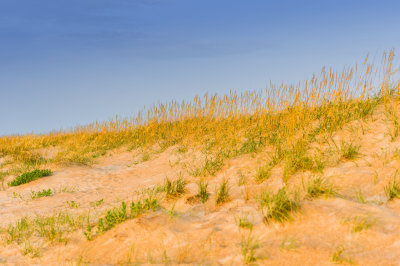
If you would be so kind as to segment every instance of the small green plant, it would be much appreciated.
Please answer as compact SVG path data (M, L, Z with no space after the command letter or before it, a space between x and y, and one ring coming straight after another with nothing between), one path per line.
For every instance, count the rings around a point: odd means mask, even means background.
M300 209L300 203L298 193L297 191L293 192L292 197L289 197L286 187L282 187L276 194L272 195L269 191L265 191L260 194L259 199L259 203L262 209L264 216L264 219L268 224L272 219L281 223L285 221L289 221L292 218L291 213ZM264 213L265 208L267 213Z
M240 170L238 173L239 177L238 182L238 186L242 186L247 184L247 178Z
M358 202L362 204L368 203L367 202L361 190L362 189L359 189L356 194L357 203Z
M4 171L6 172L0 172L0 180L3 191L4 189L4 177L8 176L9 172L8 174L8 171Z
M280 248L281 246L281 249L289 250L294 249L298 247L297 240L294 238L287 238L283 239Z
M335 264L340 264L346 262L350 264L354 264L354 261L349 257L345 255L345 249L342 245L338 247L337 247L332 256L332 262L337 263Z
M398 179L397 181L397 170L395 174L389 182L388 185L385 186L384 190L388 200L392 200L396 198L400 198L400 183Z
M90 206L93 207L98 207L104 204L104 199L100 199L100 200L92 202L90 202Z
M28 230L30 226L30 222L27 217L24 217L17 221L18 222L14 225L16 226L10 225L7 230L8 235L7 240L7 244L9 244L13 242L17 242L19 244L21 243L24 238L25 240L26 235L31 235L30 231L27 233Z
M115 208L111 210L108 210L106 216L104 217L105 225L105 230L107 230L111 228L115 225L120 223L126 220L127 218L127 206L125 202L122 202L120 207L119 208Z
M135 218L141 214L146 211L151 211L149 210L155 211L159 206L157 199L156 199L151 196L150 196L142 201L138 201L137 203L132 202L131 204L130 211L131 209L130 218Z
M209 196L209 194L207 190L208 186L208 182L203 179L201 179L198 184L198 194L195 196L197 197L202 201L200 202L204 203L208 200Z
M167 209L165 210L167 214L170 218L171 220L179 214L177 213L179 212L175 211L175 205L174 203L170 209Z
M249 220L247 216L243 215L239 217L238 218L236 221L239 228L243 228L247 229L251 231L253 229L253 225Z
M245 264L250 264L256 261L257 259L255 255L255 252L258 247L259 249L259 246L258 241L254 240L250 235L246 238L247 237L243 237L241 244L241 249L243 257Z
M56 191L54 188L54 193L73 193L77 191L77 187L75 186L66 186L64 187L59 187Z
M270 177L271 173L271 168L269 164L267 164L262 166L257 169L256 176L255 175L256 182L261 183Z
M350 223L352 226L352 231L355 233L363 231L368 229L376 223L376 219L368 215L364 215L362 216L356 216L345 219L345 222Z
M312 169L314 173L315 172L322 173L324 168L325 168L326 162L323 157L323 152L320 151L319 154L314 156L314 168Z
M298 171L303 170L313 170L314 166L314 163L311 157L307 153L308 147L309 145L307 140L303 138L292 144L288 148L284 149L280 148L276 151L280 154L276 155L282 158L285 157L284 170L284 182L286 183L290 176Z
M13 194L12 198L13 197L14 198L18 198L22 200L24 199L23 195L14 191Z
M306 185L303 181L303 189L304 189L306 193L306 197L309 199L317 198L323 195L326 197L328 197L336 195L337 193L334 188L332 184L327 181L327 180L320 176L316 176L318 177L313 177L308 180L307 184Z
M7 184L10 186L18 186L32 181L38 179L38 178L52 175L52 171L47 169L43 170L39 170L37 169L30 172L27 172L19 176L18 176L12 181Z
M200 167L196 168L192 173L193 176L201 176L214 175L222 168L223 164L223 160L222 155L219 154L219 155L214 158L212 158L206 157L204 163L205 164Z
M84 234L87 240L90 240L88 241L92 240L93 235L92 228L93 228L90 222L90 218L88 214L87 221L86 232L85 230Z
M35 199L43 197L48 197L53 195L54 194L52 190L50 189L44 189L41 191L31 191L31 199Z
M185 193L185 190L186 182L180 175L177 180L173 181L170 181L167 177L165 180L164 184L163 189L168 197L176 197L181 195Z
M216 193L216 204L218 205L228 201L229 199L229 188L228 181L227 179L223 179Z
M44 237L49 241L52 243L57 242L62 243L66 243L67 241L63 237L63 229L61 226L57 225L55 221L54 220L44 219L39 219L41 220L36 220L37 231L39 235L39 236Z
M39 249L33 247L29 240L25 240L24 242L24 246L22 252L22 253L24 256L30 254L30 255L32 258L37 257L39 257L40 254Z
M385 104L385 115L388 120L392 122L392 127L389 131L389 134L391 138L391 141L393 141L399 136L400 130L400 125L398 115L397 115L394 107L387 104Z
M177 152L180 153L185 153L189 150L188 149L186 146L182 145L178 147Z
M351 160L357 158L359 155L360 146L352 143L349 143L342 141L340 148L340 153L342 158L349 160Z
M142 162L145 162L149 160L150 158L150 154L148 153L143 153L142 156Z
M107 211L104 217L99 218L97 225L97 234L100 234L127 220L128 219L132 219L137 217L141 214L145 212L150 210L155 211L159 206L158 200L151 196L150 196L142 201L135 202L131 202L129 210L131 211L128 214L128 208L126 203L122 202L120 207L115 207ZM94 235L92 226L88 219L87 228L84 234L87 239L93 239Z
M69 208L78 208L80 207L80 203L78 203L74 201L66 201L66 205L67 204Z

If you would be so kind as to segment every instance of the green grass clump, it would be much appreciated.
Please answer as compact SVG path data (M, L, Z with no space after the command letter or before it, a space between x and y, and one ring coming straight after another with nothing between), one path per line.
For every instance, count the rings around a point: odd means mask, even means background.
M285 157L284 170L284 181L286 182L290 176L298 171L305 170L314 170L314 162L312 158L307 154L307 150L309 145L307 139L302 139L291 145L290 148L285 151L284 154L280 155Z
M243 257L245 264L249 264L254 263L257 259L255 255L256 249L260 248L259 247L259 243L249 235L247 238L243 237L243 239L241 243L241 249Z
M32 191L31 194L31 198L34 199L44 197L48 197L53 195L53 191L50 189L44 189L41 191Z
M29 240L26 240L24 243L23 250L22 248L22 253L25 257L25 255L29 255L33 258L35 257L39 257L40 253L38 248L35 247L31 244Z
M303 181L303 187L306 193L306 197L309 199L317 198L323 195L325 195L325 197L329 197L338 194L335 190L333 185L331 184L325 179L320 176L316 177L310 178L306 184L305 185Z
M242 215L242 216L238 218L236 222L237 222L238 227L241 228L249 229L251 231L253 229L253 225L249 220L247 216Z
M344 221L350 223L352 226L352 231L355 233L360 232L364 230L366 230L373 226L376 222L376 219L368 215L365 215L361 216L356 216L348 218Z
M267 164L262 166L257 169L256 176L255 175L256 182L261 183L270 177L271 173L271 168L269 164Z
M98 207L104 204L104 199L99 199L101 200L90 202L90 206L93 207Z
M341 157L345 159L350 160L357 158L360 153L359 154L360 146L358 145L356 145L352 143L347 143L343 141L340 148Z
M148 153L143 153L142 156L142 162L145 162L150 160L150 154Z
M397 175L397 171L396 173L393 177L389 182L387 186L385 186L384 190L387 197L389 201L394 199L396 198L400 198L400 184L399 179L398 181L396 177Z
M80 203L75 201L66 201L67 206L70 208L78 208L80 207Z
M204 163L201 167L196 168L192 173L193 176L203 176L214 175L222 168L223 164L223 156L220 154L216 154L218 155L214 158L212 158L206 157Z
M99 225L98 227L100 232L103 232L113 227L117 224L121 223L127 219L127 206L125 202L122 202L120 208L116 207L111 210L108 210L106 216L102 218L99 219ZM103 222L103 218L104 220L105 224Z
M38 179L38 178L52 175L52 171L48 169L43 170L39 170L37 169L30 172L27 172L19 176L18 176L12 181L7 184L10 186L18 186L32 181Z
M208 182L203 179L202 178L198 184L199 193L195 196L197 197L202 201L200 202L204 203L208 200L209 196L209 194L207 190L208 186Z
M291 213L300 209L300 203L298 195L298 191L293 193L292 197L289 197L286 187L282 187L277 193L273 195L267 191L262 192L259 197L259 203L262 209L264 216L265 221L268 223L272 220L282 223L282 222L291 220ZM266 210L266 213L263 211Z
M345 248L342 246L338 246L340 247L337 247L332 256L332 262L337 263L335 264L340 264L345 263L354 264L354 263L353 259L347 256L346 256L345 252Z
M217 188L216 197L216 204L218 205L228 201L229 199L229 189L228 180L224 179L221 183L218 189Z
M164 185L162 188L162 190L166 192L167 197L177 197L185 193L185 191L186 181L180 176L177 180L174 181L170 181L167 177L165 180Z
M9 174L7 170L6 172L0 172L0 181L3 181L4 177L5 177Z
M13 242L21 243L24 238L25 234L24 234L28 229L30 225L30 222L27 217L24 217L17 221L17 222L14 226L12 225L9 226L7 230L8 236L6 241L8 245L9 244Z

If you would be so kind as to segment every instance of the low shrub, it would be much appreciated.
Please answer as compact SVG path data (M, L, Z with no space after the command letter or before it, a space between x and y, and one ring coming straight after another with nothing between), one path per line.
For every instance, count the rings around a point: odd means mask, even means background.
M7 184L10 186L18 186L23 184L28 183L39 178L52 175L52 171L48 169L42 170L41 170L36 169L30 172L27 172L19 176L18 176L12 181Z

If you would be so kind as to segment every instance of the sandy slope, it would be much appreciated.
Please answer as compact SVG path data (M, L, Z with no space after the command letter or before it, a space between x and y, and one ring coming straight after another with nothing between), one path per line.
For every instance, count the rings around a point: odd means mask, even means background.
M253 181L256 169L266 158L268 154L246 155L228 161L222 170L209 179L210 200L205 204L191 202L190 198L197 193L197 178L189 176L182 167L184 160L190 160L188 155L178 155L175 146L160 154L154 154L149 161L135 164L137 157L135 152L119 151L101 159L92 167L70 167L57 170L53 176L43 178L25 185L0 191L0 226L5 227L24 216L49 215L58 211L67 211L75 215L90 212L100 214L123 200L128 201L137 198L137 191L163 183L165 177L176 178L181 171L188 182L186 195L177 199L163 199L161 204L165 208L122 223L91 241L87 241L81 230L67 234L68 244L44 245L38 258L21 255L21 247L15 244L0 246L0 264L13 265L35 264L48 265L76 265L80 264L103 265L145 263L167 263L240 265L244 263L240 244L250 237L257 245L255 251L256 263L262 265L332 265L332 254L343 246L342 258L348 258L358 265L400 265L400 200L386 201L384 187L400 166L400 158L395 156L396 149L400 147L400 139L391 142L386 133L390 124L378 115L370 122L353 122L333 137L338 144L343 139L361 144L361 156L353 161L340 161L324 169L324 176L338 187L342 197L302 200L302 212L294 214L293 222L265 224L255 198L265 186L274 191L283 186L281 167L274 168L271 178L259 185ZM229 179L231 200L220 206L215 205L215 188L224 177ZM375 221L370 228L356 233L352 231L350 223L345 221L356 216L369 216ZM68 189L53 196L33 200L29 198L30 191L47 188ZM237 226L236 220L245 214L254 225L252 232ZM306 179L311 173L301 172L295 174L289 181L289 187L300 186L302 178ZM239 171L248 177L247 186L238 186ZM360 190L368 203L357 202L356 194ZM90 203L104 198L105 205L93 207ZM70 208L66 201L75 201L81 205L77 208ZM176 215L167 215L173 207ZM16 193L24 198L15 197Z

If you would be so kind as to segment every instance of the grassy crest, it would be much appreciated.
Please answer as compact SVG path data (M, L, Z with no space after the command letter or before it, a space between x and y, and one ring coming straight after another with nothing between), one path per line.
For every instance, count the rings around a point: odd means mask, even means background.
M392 82L393 76L392 65L394 54L393 50L388 53L384 53L381 67L374 67L367 58L362 65L344 69L341 73L325 69L303 84L274 86L262 91L232 92L224 96L212 95L196 96L192 101L172 102L154 106L130 119L116 119L78 127L68 131L60 131L42 135L6 136L0 137L0 157L6 157L7 163L27 167L36 167L45 165L78 164L90 164L98 157L113 149L119 148L153 150L161 151L173 145L188 146L204 152L198 168L194 168L193 175L204 176L213 175L222 168L225 160L242 154L258 152L264 149L271 150L271 167L282 162L284 167L286 180L297 171L309 170L320 171L323 166L315 157L310 144L318 136L328 137L351 120L367 118L378 104L390 101L391 97L399 97L399 83ZM354 158L357 154L357 146L341 146L344 158ZM269 173L260 173L260 182L267 177ZM43 150L52 150L52 156L45 155ZM397 136L396 126L392 135ZM145 153L143 159L149 159Z

